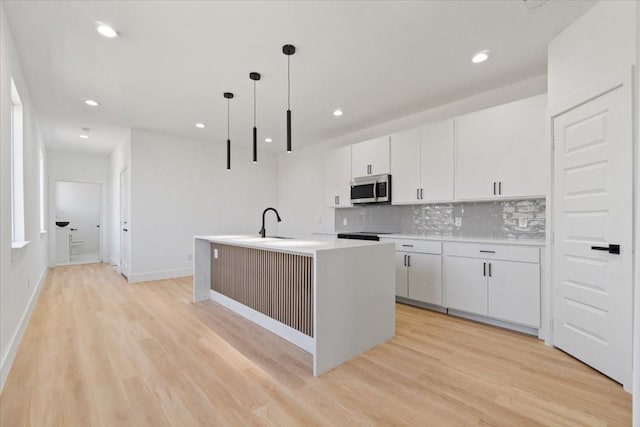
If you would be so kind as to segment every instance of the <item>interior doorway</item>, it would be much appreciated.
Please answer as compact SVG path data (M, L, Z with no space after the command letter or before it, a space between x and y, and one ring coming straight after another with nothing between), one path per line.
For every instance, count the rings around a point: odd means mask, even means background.
M101 251L101 216L102 184L92 183L61 181L55 181L55 237L56 245L55 249L56 265L92 263L102 262Z

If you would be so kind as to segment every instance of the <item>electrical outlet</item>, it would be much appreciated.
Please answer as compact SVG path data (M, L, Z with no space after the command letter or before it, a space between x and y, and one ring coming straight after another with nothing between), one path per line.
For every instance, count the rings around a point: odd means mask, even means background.
M218 249L214 249L214 258L217 259L218 257Z
M190 253L188 256L188 260L191 261L193 260L193 254Z
M455 217L455 226L457 227L461 227L462 225L462 217Z
M343 226L347 226L347 218L345 218L347 217L343 218Z
M528 224L528 222L526 218L519 218L518 225L522 228L526 228Z

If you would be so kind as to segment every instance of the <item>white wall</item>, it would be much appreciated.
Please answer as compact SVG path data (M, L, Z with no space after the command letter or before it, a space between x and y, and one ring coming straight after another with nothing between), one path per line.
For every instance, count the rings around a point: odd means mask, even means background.
M172 277L192 274L192 262L189 258L193 251L193 236L205 234L251 233L256 235L261 225L261 214L264 208L271 206L278 208L276 194L276 160L274 155L259 153L259 163L252 164L250 150L233 147L232 152L232 171L226 171L226 146L222 143L197 141L133 128L131 135L130 218L131 251L129 280L136 281ZM270 213L267 228L269 233L277 231L274 218ZM293 214L282 211L283 222L290 220Z
M112 265L120 267L120 220L120 176L122 172L129 173L130 157L130 132L126 138L117 145L112 152L109 158L109 207L108 211L109 231L109 259Z
M284 219L280 226L281 233L333 232L334 228L334 209L325 207L324 200L324 159L326 152L334 148L393 133L425 124L539 94L546 92L547 75L542 75L527 80L483 93L408 116L371 127L330 140L323 143L300 149L296 149L290 154L284 153L278 156L278 202Z
M55 231L56 199L56 182L63 181L91 183L101 184L101 228L100 232L101 238L100 255L105 262L108 258L108 239L109 235L108 208L109 159L107 156L49 150L49 228L52 232L49 237L50 242L49 251L49 257L51 265L55 265L56 255L56 235Z
M549 107L553 108L563 101L622 68L631 71L630 67L635 61L635 32L636 2L632 1L605 0L598 3L566 29L549 44L548 55L548 67Z
M47 270L48 243L47 234L40 233L39 176L39 151L43 150L46 165L47 159L40 130L29 92L24 79L11 32L2 3L0 3L0 389L3 387L28 320L43 278ZM11 216L11 124L10 78L13 78L23 103L25 218L26 239L31 242L23 249L12 249Z
M56 195L55 214L56 221L70 221L68 227L74 241L82 241L82 244L74 249L79 254L96 254L100 252L100 228L95 227L102 224L101 217L102 189L100 184L80 182L58 181L55 186ZM56 254L58 260L61 254Z

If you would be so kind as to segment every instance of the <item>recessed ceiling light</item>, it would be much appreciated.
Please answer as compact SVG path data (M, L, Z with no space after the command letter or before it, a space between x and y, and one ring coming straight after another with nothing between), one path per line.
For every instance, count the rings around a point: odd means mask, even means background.
M272 142L272 138L265 138L265 142L269 143Z
M99 23L97 29L98 32L105 37L110 38L114 38L118 35L117 31L107 24Z
M205 128L205 125L202 123L196 123L195 125L196 127L201 129Z
M337 117L341 116L343 115L343 111L340 109L336 109L335 111L334 109L333 115Z
M84 134L80 134L79 137L83 139L88 139L89 137L88 135Z
M489 57L490 52L488 50L484 50L475 54L472 58L472 62L475 63L481 63L487 60Z
M98 102L94 100L88 99L89 100L85 100L85 104L89 105L94 107L99 105L99 103Z

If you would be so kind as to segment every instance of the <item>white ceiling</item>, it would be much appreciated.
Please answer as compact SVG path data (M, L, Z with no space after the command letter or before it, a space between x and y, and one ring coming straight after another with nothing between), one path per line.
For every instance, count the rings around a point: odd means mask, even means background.
M555 1L530 12L521 0L503 1L317 1L277 2L131 1L4 1L29 88L40 117L47 145L62 149L109 153L132 126L219 143L226 141L226 102L221 93L232 90L237 96L231 102L231 137L233 142L250 146L252 121L252 82L247 75L254 70L264 76L258 83L258 126L261 149L284 152L286 97L286 59L280 47L289 42L298 48L291 60L294 149L546 72L546 43L593 5L594 1ZM97 20L111 24L121 36L107 40L95 31ZM472 53L489 48L493 56L484 64L471 64ZM97 99L101 105L93 109L83 104L83 99ZM88 141L78 138L84 126L92 129ZM336 119L331 113L337 107L344 109L344 116ZM206 129L195 129L195 122L206 122ZM274 139L270 144L262 142L268 135Z

